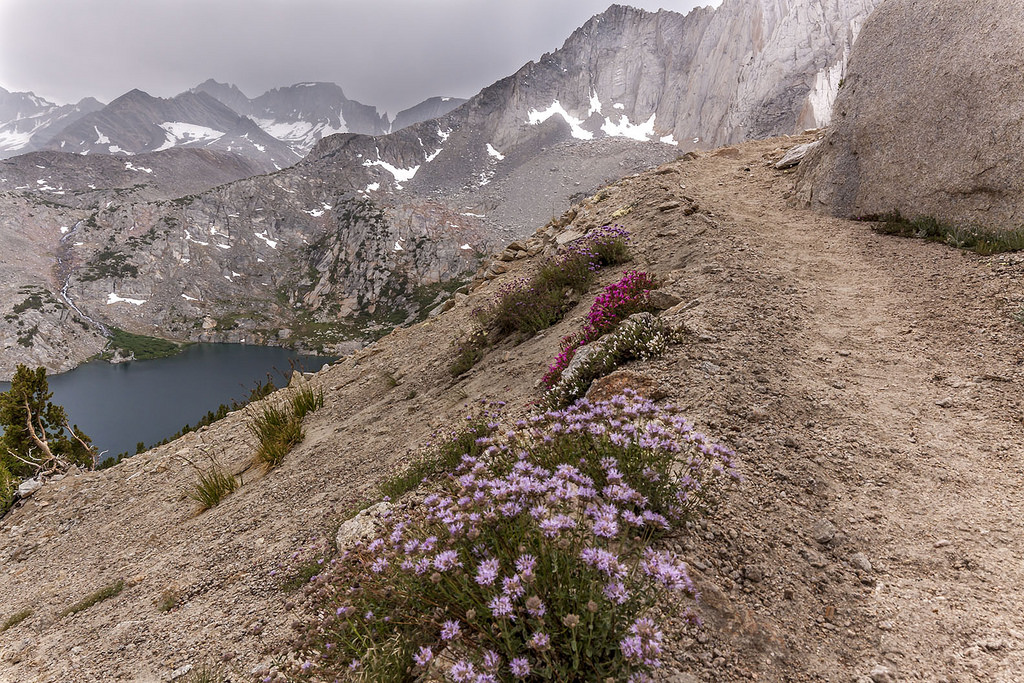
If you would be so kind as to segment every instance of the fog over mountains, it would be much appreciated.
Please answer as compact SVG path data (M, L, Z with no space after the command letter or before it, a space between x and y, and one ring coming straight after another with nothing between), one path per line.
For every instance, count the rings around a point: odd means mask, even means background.
M307 82L272 90L251 100L233 85L209 81L167 100L134 89L107 105L60 109L29 94L3 93L1 130L7 154L21 153L0 164L0 244L36 245L34 259L6 257L0 298L11 311L0 323L5 375L19 361L66 369L99 350L101 337L69 334L66 319L77 319L86 330L98 319L133 332L180 339L285 343L334 351L421 316L481 265L481 256L533 231L608 182L683 154L750 138L793 133L827 123L852 43L876 0L737 0L684 15L613 6L575 31L559 50L542 56L464 102L439 96L398 114L392 122L373 107L346 98L340 86ZM53 302L36 308L23 303L39 300L48 291ZM500 262L486 261L490 273L500 271Z

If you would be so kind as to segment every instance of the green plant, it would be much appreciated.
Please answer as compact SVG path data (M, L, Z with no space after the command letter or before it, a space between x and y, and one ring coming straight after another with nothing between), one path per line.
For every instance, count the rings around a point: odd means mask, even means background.
M486 355L486 351L489 346L489 340L485 330L477 330L471 334L457 346L456 357L449 369L451 376L457 378L473 367Z
M175 608L179 603L180 599L180 591L176 588L166 588L160 595L156 601L155 605L159 612L168 612Z
M933 217L904 218L898 211L877 217L873 230L881 234L935 241L984 255L1024 250L1024 229L1010 230L993 230L980 227L960 226L945 223Z
M315 389L307 383L292 392L289 399L293 414L300 420L307 414L315 411L323 407L324 403L324 396L322 388Z
M175 355L182 350L183 345L171 341L149 336L130 333L118 328L111 327L110 346L132 356L138 360L143 360L168 357Z
M259 408L251 411L248 429L255 438L257 443L255 459L267 467L274 467L280 464L284 458L304 437L301 420L287 406L283 407L272 403L267 403Z
M19 363L8 391L0 394L0 459L9 475L16 477L31 477L42 471L60 471L71 465L92 467L95 451L88 437L75 426L70 425L64 408L51 402L52 394L49 390L44 367L33 369ZM0 479L0 501L4 496L4 482ZM0 472L0 478L8 478Z
M223 667L208 662L204 662L193 668L184 679L185 683L223 683L227 678L227 674Z
M619 366L632 360L645 360L662 354L667 346L669 334L660 319L647 312L632 315L611 333L586 347L587 352L578 352L583 357L569 370L562 372L545 395L545 400L550 407L563 407L582 397L596 379L607 374Z
M659 408L631 393L608 401L540 414L508 431L488 427L498 436L475 439L485 447L479 457L468 457L418 505L390 517L380 538L352 547L308 584L308 596L317 614L302 628L301 646L285 672L304 679L329 680L352 670L360 680L548 680L555 681L636 680L658 666L664 640L651 608L668 595L683 599L672 607L682 616L697 595L681 560L671 552L653 550L647 543L651 535L693 520L709 512L722 488L735 478L728 450L709 441L674 411Z
M119 580L101 588L90 594L63 611L59 614L62 617L77 613L85 610L100 602L116 596L121 593L125 585L123 580Z
M198 503L200 511L204 511L218 505L221 500L239 487L239 483L236 477L226 472L219 466L215 464L207 469L199 471L196 480L187 493L188 497Z
M0 626L0 634L16 626L33 614L33 610L29 608L25 608L13 614L5 620Z
M406 493L416 488L425 480L453 470L465 456L478 457L486 447L486 439L493 431L493 420L498 417L501 407L500 402L484 406L481 414L467 416L467 424L463 429L445 434L435 434L435 443L429 447L424 455L410 463L406 469L382 481L379 485L381 494L391 500L396 500Z

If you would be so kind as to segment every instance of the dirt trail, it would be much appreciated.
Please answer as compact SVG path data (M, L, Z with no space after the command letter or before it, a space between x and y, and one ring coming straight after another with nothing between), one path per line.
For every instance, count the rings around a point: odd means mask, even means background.
M1024 681L1024 490L1023 486L1024 325L1013 317L1024 304L1024 256L979 257L939 245L875 235L868 225L815 215L787 204L793 177L770 166L797 138L752 143L680 161L622 181L584 209L567 230L618 222L633 233L634 267L658 274L681 303L665 317L687 333L663 358L631 365L617 374L620 384L655 387L708 433L736 447L745 479L714 519L670 543L686 555L702 594L703 628L693 629L671 612L666 627L670 660L659 676L675 683L699 681ZM328 534L340 513L372 494L375 482L430 438L431 429L460 422L468 403L483 397L506 399L512 413L525 411L538 397L537 381L558 350L558 340L582 321L592 296L554 329L518 344L503 342L467 375L451 380L452 341L474 329L473 309L486 303L503 281L527 273L536 260L524 259L434 320L393 334L314 378L328 404L307 419L306 438L281 466L266 475L247 470L252 453L242 413L113 468L50 484L0 522L0 618L27 607L32 616L0 636L0 681L169 681L205 659L223 661L233 681L244 681L290 637L293 596L279 585L291 554L312 536ZM197 515L182 493L194 477L179 456L199 457L207 451L244 476L244 486L211 511ZM119 578L127 582L123 593L76 615L61 616L69 604ZM157 608L167 593L176 599L169 612ZM619 277L602 272L598 287Z
M688 180L693 195L719 219L718 250L729 272L716 305L743 323L714 355L736 354L742 365L766 367L772 399L766 422L777 430L777 444L764 439L765 430L745 435L747 458L758 467L747 486L790 501L764 513L740 501L730 517L755 525L774 548L761 556L794 594L778 611L780 630L805 662L792 676L844 680L874 672L874 680L1024 681L1024 557L1022 465L1022 328L1007 300L1021 302L1021 257L979 257L938 245L878 236L865 225L792 210L783 199L789 178L766 167L755 146L744 146L742 159L721 155ZM760 585L749 594L762 599Z

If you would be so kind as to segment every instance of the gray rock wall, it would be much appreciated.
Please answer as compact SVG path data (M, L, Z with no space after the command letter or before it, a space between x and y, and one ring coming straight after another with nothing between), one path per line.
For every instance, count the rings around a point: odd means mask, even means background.
M810 206L846 217L870 216L895 211L912 218L928 216L952 223L981 225L992 228L1018 228L1024 217L1024 105L1022 71L1024 64L1024 3L1016 0L886 0L868 20L853 51L846 78L836 101L833 122L822 144L803 162L797 195Z

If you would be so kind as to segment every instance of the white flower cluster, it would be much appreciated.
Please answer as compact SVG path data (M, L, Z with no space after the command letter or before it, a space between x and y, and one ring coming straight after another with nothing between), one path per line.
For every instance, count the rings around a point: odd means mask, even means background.
M594 380L609 373L617 367L631 360L646 360L661 355L667 347L670 333L661 320L650 313L645 312L632 315L617 326L614 330L595 341L578 349L573 359L556 384L547 392L546 397L551 405L564 406L584 395Z

